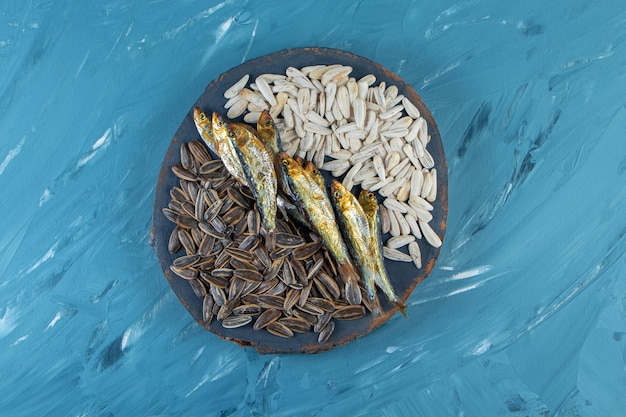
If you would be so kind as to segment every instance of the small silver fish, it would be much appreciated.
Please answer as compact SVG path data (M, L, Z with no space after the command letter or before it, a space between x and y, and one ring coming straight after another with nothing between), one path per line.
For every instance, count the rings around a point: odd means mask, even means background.
M248 184L245 173L237 155L235 148L228 135L227 123L222 116L214 112L212 116L212 130L215 141L215 151L220 157L226 168L233 177L240 183L244 185Z
M331 190L331 200L336 210L348 248L359 270L364 281L366 290L368 295L371 300L376 301L374 314L380 314L380 309L378 302L375 283L376 271L376 267L370 243L371 236L367 219L363 210L354 195L337 180L332 180L330 188Z
M406 307L400 301L389 279L384 265L384 261L382 253L382 246L379 207L375 194L370 191L362 190L359 196L358 201L363 210L368 222L370 234L370 242L372 254L375 261L375 269L376 273L375 282L382 290L390 302L406 317L408 317L405 310Z
M213 153L217 154L215 140L213 133L212 121L199 107L194 107L193 112L194 112L193 117L196 128L201 137L204 142Z
M351 304L361 304L361 292L358 284L359 274L350 257L348 250L339 230L333 211L332 206L326 194L309 175L300 164L284 152L279 152L279 158L289 183L289 187L292 192L297 203L307 218L314 230L321 238L330 253L337 262L338 269L345 283L345 294L347 301Z
M255 198L260 212L262 221L268 233L269 246L273 248L273 237L275 236L278 187L274 164L269 152L257 136L240 124L227 123L228 136L233 145L245 175L247 183Z

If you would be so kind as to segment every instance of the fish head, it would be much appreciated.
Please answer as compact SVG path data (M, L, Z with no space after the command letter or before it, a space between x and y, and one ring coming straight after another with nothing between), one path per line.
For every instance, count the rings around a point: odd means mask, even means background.
M268 138L269 139L273 138L275 134L276 128L273 119L268 110L263 110L261 113L257 122L257 130L260 136L264 139Z
M282 150L278 155L279 162L284 172L289 176L298 174L301 170L301 166L291 156Z
M225 138L227 134L227 127L226 122L223 117L219 114L214 112L212 115L212 129L215 136L221 138Z
M206 113L199 108L198 107L194 107L194 111L193 115L194 121L197 127L200 128L205 128L210 126L212 122L211 121L206 114Z
M237 123L227 123L226 128L228 136L233 143L238 147L243 147L247 144L249 137L249 131L244 125Z
M312 161L305 161L304 166L305 170L310 174L313 179L321 188L325 188L324 178L319 170L316 166Z
M298 156L294 156L293 158L295 162L299 164L300 166L304 167L306 164L306 162L302 157Z
M363 209L367 213L371 213L376 211L378 204L376 196L372 191L362 190L359 196L358 200Z
M340 211L344 211L349 209L353 204L353 196L349 190L340 182L337 180L333 179L330 186L331 192L331 197L334 201L336 206Z

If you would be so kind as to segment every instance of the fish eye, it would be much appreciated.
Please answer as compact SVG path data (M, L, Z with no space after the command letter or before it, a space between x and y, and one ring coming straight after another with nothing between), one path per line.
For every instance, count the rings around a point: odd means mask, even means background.
M317 176L318 174L319 176L319 170L315 169L314 170L313 168L312 173Z
M285 166L289 166L289 161L285 159L282 161L283 166L284 165Z
M270 119L266 119L264 122L266 126L270 126L271 125L271 121Z
M336 199L342 198L341 197L342 194L340 190L336 190L333 194Z

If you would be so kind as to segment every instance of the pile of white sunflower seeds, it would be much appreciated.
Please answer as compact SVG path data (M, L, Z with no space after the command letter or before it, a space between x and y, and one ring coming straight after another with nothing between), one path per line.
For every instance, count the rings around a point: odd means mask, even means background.
M255 124L262 110L269 110L280 133L283 149L292 156L296 155L313 162L323 170L330 171L333 177L345 176L342 182L349 190L358 185L364 189L377 192L383 199L380 210L383 233L390 233L391 237L384 243L383 254L387 259L414 263L420 269L422 264L419 242L422 238L435 248L443 243L429 223L432 219L433 202L437 199L437 170L432 156L427 149L430 138L426 121L413 103L399 92L397 87L381 82L375 86L376 77L370 74L358 79L351 77L352 67L337 64L308 66L298 69L290 66L284 74L261 74L248 87L249 75L243 77L225 92L227 115L231 119L243 115L246 122ZM399 249L408 247L408 254Z

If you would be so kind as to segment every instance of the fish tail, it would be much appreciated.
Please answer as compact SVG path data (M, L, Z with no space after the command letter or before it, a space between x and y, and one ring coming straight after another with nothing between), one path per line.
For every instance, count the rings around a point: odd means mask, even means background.
M338 270L340 275L343 279L345 283L345 292L346 300L351 304L356 305L361 304L362 299L361 296L361 292L358 283L358 278L359 276L357 271L354 267L352 263L348 261L345 261L337 264Z
M392 304L398 309L405 318L408 318L408 314L406 312L406 306L400 302L393 302Z
M367 294L366 293L363 297L363 302L367 309L371 312L373 316L380 316L382 313L382 308L380 304L380 302L376 294L371 295Z

